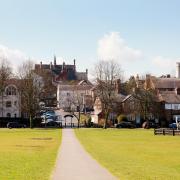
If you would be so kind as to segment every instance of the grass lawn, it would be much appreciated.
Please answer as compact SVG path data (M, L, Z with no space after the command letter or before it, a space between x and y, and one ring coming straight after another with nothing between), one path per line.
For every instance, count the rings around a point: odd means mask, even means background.
M109 129L105 130L101 129L76 129L75 132L80 142L84 145L86 150L98 161L105 167L113 174L122 180L180 180L180 136L154 136L152 130L134 129L124 130L126 129Z
M45 180L50 179L51 174L54 167L57 153L61 140L61 130L59 129L4 129L0 129L0 179L5 180Z

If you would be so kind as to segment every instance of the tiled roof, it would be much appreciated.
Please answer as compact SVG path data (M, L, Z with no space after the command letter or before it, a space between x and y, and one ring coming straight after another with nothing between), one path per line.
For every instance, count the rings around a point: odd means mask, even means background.
M63 81L60 83L59 84L59 90L68 90L66 91L71 90L88 90L92 89L93 86L91 82L87 80L80 80L82 81L78 80L74 80L70 81Z
M174 78L153 78L152 80L154 84L156 89L161 89L176 88L180 88L180 79Z
M175 91L163 91L165 92L161 92L159 95L159 101L163 101L167 103L180 103L180 95L177 95Z
M81 86L85 85L83 86L91 85L89 86L93 87L92 83L88 80L69 80L65 81L65 80L60 82L57 84L62 85L83 85Z
M84 90L90 90L92 87L92 85L84 85L86 86L82 85L60 85L59 88L60 91L69 91Z

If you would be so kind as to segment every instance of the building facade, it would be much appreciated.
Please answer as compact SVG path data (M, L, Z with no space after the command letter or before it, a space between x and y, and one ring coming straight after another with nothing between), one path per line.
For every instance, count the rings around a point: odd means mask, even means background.
M85 72L77 72L76 67L76 61L74 58L73 64L67 64L64 62L61 63L63 64L57 64L55 55L53 64L51 61L49 64L43 64L41 61L40 64L35 64L35 68L34 72L40 76L43 77L43 82L44 86L43 90L41 94L40 100L45 103L46 106L59 106L59 93L57 93L59 86L59 84L63 84L63 88L65 89L69 88L64 86L65 85L70 85L69 82L73 82L78 81L76 82L83 80L88 80L88 72L87 68ZM69 86L70 88L73 86Z
M77 108L80 108L80 111L91 109L92 109L92 94L91 90L93 86L89 81L85 80L77 81L77 80L75 81L69 81L58 83L57 88L57 96L58 108L66 110L66 111L71 110L77 111Z
M0 117L18 118L21 117L21 98L20 93L18 89L18 80L16 80L12 79L8 81L4 91L2 95L0 97Z

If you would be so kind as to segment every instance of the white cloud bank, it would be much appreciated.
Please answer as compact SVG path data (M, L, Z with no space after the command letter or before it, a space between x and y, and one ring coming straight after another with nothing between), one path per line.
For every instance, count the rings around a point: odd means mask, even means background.
M158 69L159 71L159 73L164 74L171 74L173 76L177 75L176 74L176 62L180 62L180 58L172 58L160 56L157 56L153 58L151 62L154 68Z
M98 42L98 48L97 52L98 54L98 58L101 60L115 60L120 62L121 63L128 61L137 60L141 59L143 56L142 52L140 50L131 48L127 45L123 38L121 37L119 32L112 32L108 34L105 34L103 38L101 38Z
M0 60L3 59L8 60L6 61L10 62L10 67L11 65L13 69L17 69L18 66L22 64L23 61L27 60L27 58L26 54L19 50L15 49L11 49L5 46L0 44Z
M119 62L122 66L123 70L124 69L128 76L138 74L146 74L147 72L159 76L163 74L169 74L169 73L173 75L175 74L176 62L180 62L180 58L173 58L161 56L147 57L140 49L136 49L132 47L129 47L125 40L121 37L119 32L110 32L112 33L106 34L101 38L99 39L98 44L97 51L98 59L101 60L115 60Z
M157 56L152 59L152 64L157 67L160 68L169 68L175 65L176 62L178 62L178 59L172 58L160 56Z

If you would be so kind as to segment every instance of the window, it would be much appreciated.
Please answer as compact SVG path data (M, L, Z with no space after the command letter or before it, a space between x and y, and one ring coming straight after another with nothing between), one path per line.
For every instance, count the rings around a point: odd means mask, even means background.
M15 101L14 104L14 106L17 106L17 101Z
M12 86L9 86L6 90L6 95L16 95L16 88Z
M11 116L10 112L9 114L8 112L6 116L10 118Z
M7 101L6 103L6 107L11 107L12 106L11 101Z
M176 103L174 106L174 110L178 110L178 105Z
M70 93L67 93L67 96L70 96Z

